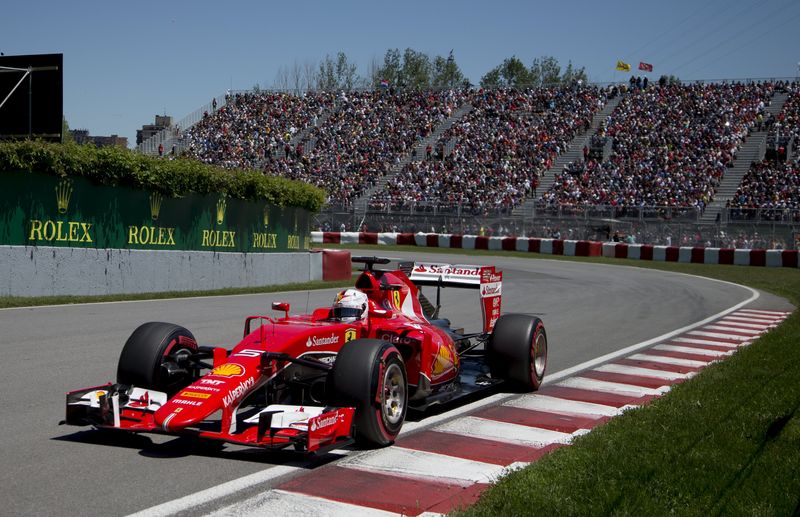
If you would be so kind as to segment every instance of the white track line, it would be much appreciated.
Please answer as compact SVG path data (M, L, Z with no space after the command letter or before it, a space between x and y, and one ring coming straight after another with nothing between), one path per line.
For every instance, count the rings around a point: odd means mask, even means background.
M712 350L682 346L664 344L653 346L653 350L659 350L691 354L715 357L713 358L731 355L733 351L722 351Z
M558 398L534 393L525 395L521 397L507 401L503 404L504 406L562 414L571 416L604 417L611 417L619 415L623 412L620 408L599 404Z
M765 331L775 326L771 324L761 324L747 323L729 319L731 318L724 318L715 323L727 325L732 327L753 329Z
M752 336L756 336L765 332L763 330L749 329L719 324L720 325L707 325L702 329L716 330L732 332L736 332Z
M506 473L506 468L499 465L449 456L431 452L408 449L400 447L390 447L363 454L356 454L336 464L340 467L351 468L373 472L379 472L420 479L434 479L468 486L473 483L492 483L500 476Z
M629 359L653 362L671 365L697 368L701 368L707 366L711 360L707 361L702 361L669 357L670 356L653 355L645 353L630 355Z
M746 315L733 314L724 319L733 321L737 321L751 323L758 323L767 325L776 324L784 320L781 318L764 318L754 317Z
M633 397L642 397L650 395L659 397L671 389L667 386L656 389L647 388L626 384L598 380L580 377L574 377L558 382L559 386L581 389L591 391L625 395Z
M792 312L782 311L777 311L761 310L755 309L743 308L740 312L752 313L757 314L762 314L766 315L784 317L788 316Z
M304 470L300 467L286 466L275 466L207 489L135 513L130 517L141 517L168 516L204 504L257 485L269 482L279 477Z
M434 429L450 433L498 441L539 448L555 443L568 444L572 439L572 434L545 429L469 416L450 421Z
M686 343L704 345L710 345L732 349L735 349L745 344L746 343L739 343L737 344L717 341L707 340L695 338L687 338L680 337L676 338L672 338L672 342Z
M681 373L659 370L610 363L597 367L592 371L621 374L658 379L665 380L675 380L686 379L689 375Z
M750 337L741 336L729 334L716 332L708 332L700 330L694 330L687 333L688 335L697 336L716 338L721 339L727 339L737 341L746 341L752 338Z
M329 517L350 517L355 515L367 517L397 517L396 513L390 512L368 507L350 504L304 494L294 493L282 490L270 490L264 493L223 508L208 515L212 517L260 517L265 515L265 509L269 509L269 514L290 517L324 516Z

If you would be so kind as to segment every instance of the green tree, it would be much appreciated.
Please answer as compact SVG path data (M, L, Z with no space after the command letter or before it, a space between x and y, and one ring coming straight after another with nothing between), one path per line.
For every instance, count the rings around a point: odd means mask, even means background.
M531 85L533 79L530 70L515 56L506 59L497 67L488 72L481 80L481 87L522 87Z
M436 56L433 63L433 68L431 81L431 85L436 89L455 88L463 86L466 79L455 61L452 49L447 58L440 56Z
M376 87L380 86L380 81L384 80L388 81L389 85L393 87L397 86L400 81L402 73L401 66L401 59L400 50L396 49L387 49L384 59L383 66L378 67L375 73L375 83L372 85Z
M561 84L561 68L557 59L551 56L544 56L541 60L541 81L544 86Z
M345 53L340 51L337 55L335 61L330 55L326 55L325 59L320 62L318 72L315 77L316 83L316 89L324 91L350 90L354 87L358 80L356 64L350 63Z
M420 90L430 88L431 84L432 66L428 54L408 48L404 51L400 85L410 89Z
M65 117L62 114L62 137L61 141L63 144L72 143L74 142L74 138L70 130L69 125Z

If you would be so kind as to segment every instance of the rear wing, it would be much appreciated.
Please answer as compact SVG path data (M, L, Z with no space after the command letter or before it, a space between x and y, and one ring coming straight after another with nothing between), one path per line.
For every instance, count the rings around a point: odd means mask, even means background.
M476 289L480 291L480 297L483 320L483 330L487 333L492 331L496 322L500 315L502 290L502 272L496 271L494 266L456 265L437 263L404 262L399 264L399 268L416 286L437 286L437 292L436 313L439 308L439 289L443 287L450 287Z

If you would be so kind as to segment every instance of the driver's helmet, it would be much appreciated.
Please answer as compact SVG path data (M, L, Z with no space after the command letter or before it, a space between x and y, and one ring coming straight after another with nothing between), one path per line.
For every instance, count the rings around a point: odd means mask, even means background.
M368 300L366 294L356 289L345 289L337 294L332 309L331 317L336 321L345 322L353 322L365 318L367 314Z

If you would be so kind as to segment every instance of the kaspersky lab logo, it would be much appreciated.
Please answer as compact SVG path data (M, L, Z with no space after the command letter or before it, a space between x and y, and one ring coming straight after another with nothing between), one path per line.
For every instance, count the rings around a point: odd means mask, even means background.
M67 212L73 189L71 181L64 179L55 188L57 207L59 214L64 214Z

